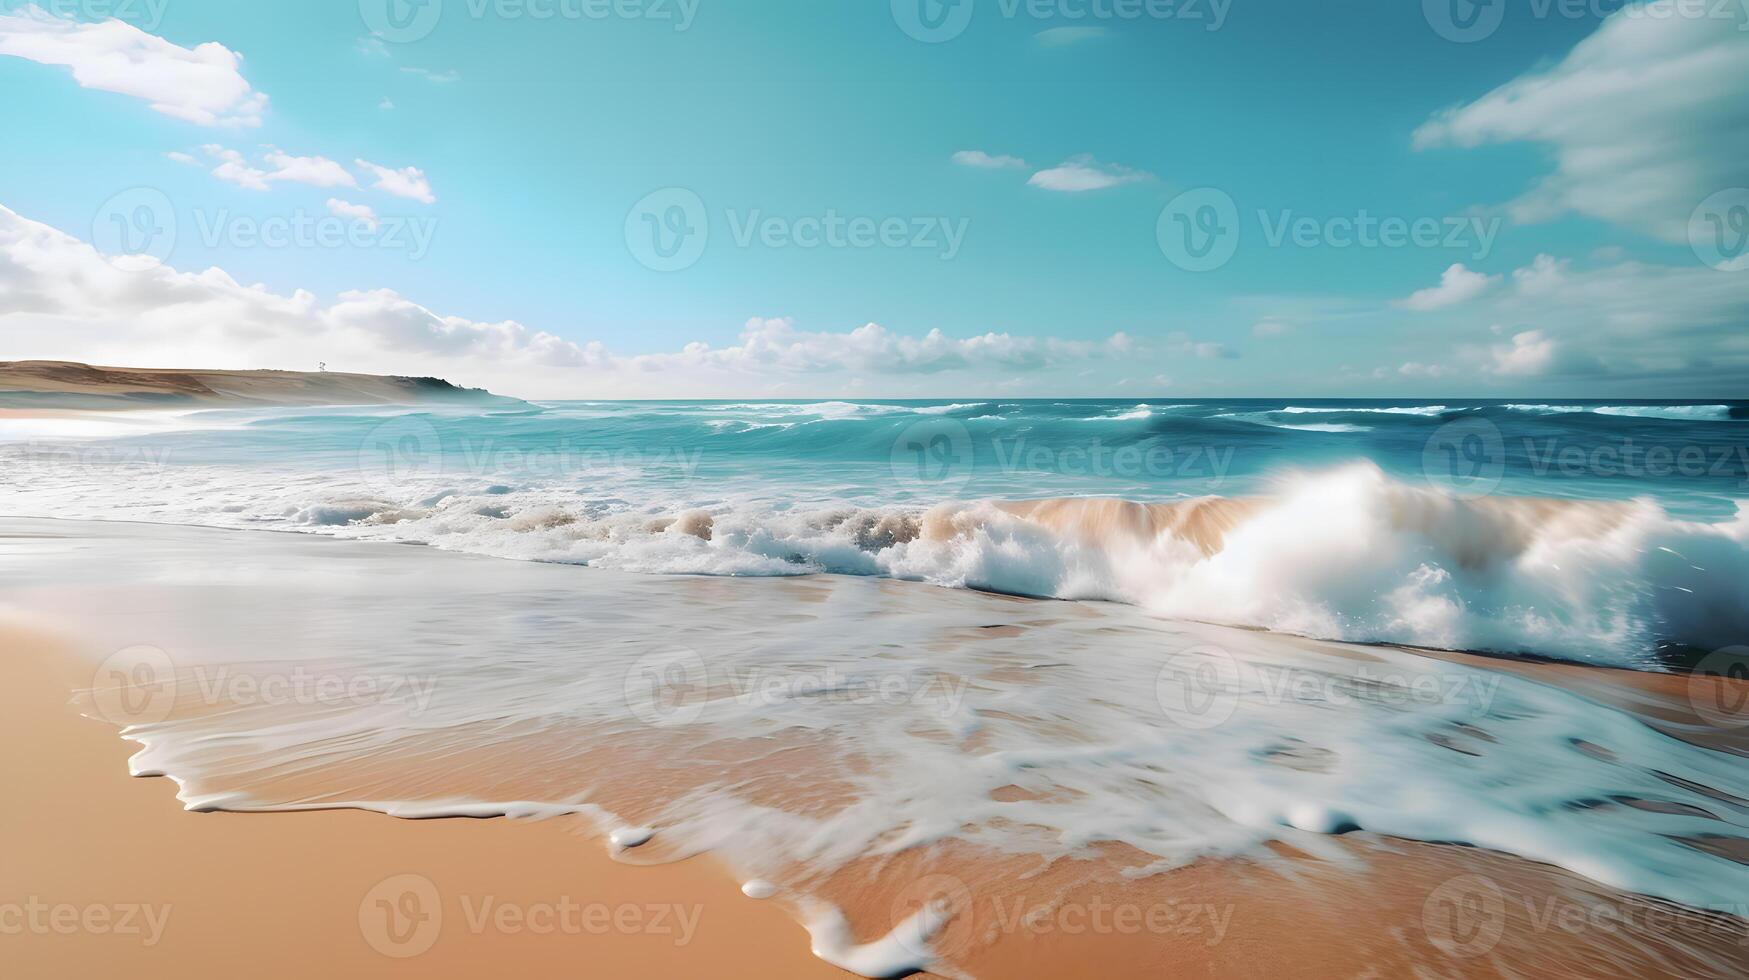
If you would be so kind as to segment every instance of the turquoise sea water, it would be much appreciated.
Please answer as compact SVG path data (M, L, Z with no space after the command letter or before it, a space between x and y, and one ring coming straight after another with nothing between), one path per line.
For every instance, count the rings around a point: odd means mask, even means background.
M12 478L0 498L0 513L274 528L417 542L460 551L660 573L778 575L830 572L885 576L1044 597L1114 599L1169 614L1334 638L1521 652L1639 666L1670 647L1713 648L1749 637L1744 561L1749 522L1737 509L1749 492L1749 403L1249 400L962 400L956 401L552 402L422 410L371 408L234 409L5 422L0 449ZM1146 506L1211 498L1239 501L1238 509L1193 517ZM1021 515L1004 503L1060 498L1127 501Z

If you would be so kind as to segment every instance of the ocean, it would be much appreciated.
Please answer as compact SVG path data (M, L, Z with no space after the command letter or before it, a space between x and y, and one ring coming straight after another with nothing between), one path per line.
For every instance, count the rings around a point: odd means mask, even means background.
M620 860L660 863L709 852L757 895L780 895L826 960L872 976L946 965L981 949L968 908L1000 899L1066 909L1091 892L1157 905L1200 865L1245 913L1234 928L1266 933L1267 908L1325 901L1358 884L1394 917L1368 954L1415 965L1476 947L1525 963L1549 954L1550 937L1528 926L1476 946L1440 909L1499 908L1539 895L1632 920L1585 936L1581 955L1628 972L1727 976L1740 965L1749 824L1739 677L1749 660L1749 551L1743 403L927 401L542 403L494 407L233 409L0 419L0 610L68 628L99 661L80 704L140 746L130 770L173 778L188 809L254 811L360 808L405 815L584 819Z
M273 529L408 542L485 555L656 573L761 576L831 573L877 576L1027 596L1123 602L1169 616L1332 639L1523 654L1647 669L1683 663L1749 635L1749 516L1749 402L1701 402L962 399L958 401L555 402L477 409L235 409L0 421L0 452L11 477L0 503L4 513Z

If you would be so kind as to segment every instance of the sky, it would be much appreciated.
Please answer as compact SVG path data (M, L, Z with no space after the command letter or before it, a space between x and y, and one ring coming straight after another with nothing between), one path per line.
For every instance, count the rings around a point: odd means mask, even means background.
M966 396L1749 397L1749 0L1483 0L1310 4L1297 0L762 0L363 0L328 3L195 0L0 0L0 356L148 366L261 367L431 374L528 398Z

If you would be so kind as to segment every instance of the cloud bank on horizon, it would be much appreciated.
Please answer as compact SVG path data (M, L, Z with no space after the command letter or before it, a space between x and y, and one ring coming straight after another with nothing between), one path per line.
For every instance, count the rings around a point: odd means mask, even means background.
M1505 240L1541 226L1558 227L1571 251L1530 241L1452 262L1446 254L1363 290L1247 281L1226 269L1197 281L1161 262L1152 267L1187 297L1151 311L1134 295L1086 303L1054 329L1016 329L1003 323L1030 318L1025 307L1006 307L1002 279L967 263L966 286L993 304L978 326L893 328L858 317L853 327L741 306L697 320L693 339L656 346L635 326L582 330L568 322L529 327L514 316L489 321L441 312L444 305L368 279L343 288L249 285L217 263L197 272L177 259L101 252L98 242L36 220L32 201L0 199L0 358L43 357L157 366L308 367L316 357L345 370L430 374L530 397L860 394L864 396L1168 394L1392 394L1744 395L1749 389L1749 264L1730 217L1749 212L1749 136L1738 94L1749 89L1749 33L1738 19L1648 15L1673 0L1658 0L1615 12L1560 55L1458 105L1432 106L1403 142L1411 160L1486 153L1490 144L1521 143L1547 149L1550 171L1522 175L1520 192L1501 203L1471 201L1466 212L1509 217ZM251 194L256 201L308 193L312 212L375 233L402 219L395 209L438 207L430 163L381 165L395 146L323 147L308 123L282 128L243 71L244 55L218 40L183 46L119 20L75 21L29 6L0 16L0 56L34 64L45 89L63 83L133 99L185 130L287 130L259 146L170 134L155 156L208 172L210 194ZM1052 220L1151 230L1162 200L1183 193L1195 178L1147 156L1090 151L1019 133L917 151L966 171L966 195L989 195L1009 209L1045 207ZM1025 48L1064 57L1122 44L1123 31L1045 28ZM514 259L483 269L510 314L530 281ZM332 249L298 265L324 278L352 276L345 249ZM464 216L492 206L459 171ZM374 38L358 58L393 61L401 53ZM444 77L443 93L467 85L455 70L399 66ZM1725 194L1718 221L1702 226L1703 203ZM372 114L394 101L373 91L359 96ZM784 276L761 290L785 306ZM1715 230L1720 246L1707 254L1695 237ZM1063 260L1062 288L1081 288ZM700 278L724 296L746 292Z

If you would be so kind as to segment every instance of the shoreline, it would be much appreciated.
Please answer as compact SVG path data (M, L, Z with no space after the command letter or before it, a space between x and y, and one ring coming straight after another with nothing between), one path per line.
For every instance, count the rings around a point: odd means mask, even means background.
M81 656L66 639L0 615L0 648L6 651L0 694L0 777L18 802L0 812L7 920L18 929L0 935L0 973L18 977L115 975L142 978L236 975L297 978L313 976L574 976L581 965L618 974L844 977L809 954L807 935L778 904L745 898L731 877L702 858L652 868L616 862L579 820L398 819L362 810L291 813L200 813L183 810L169 779L128 777L127 760L139 747L119 739L112 725L77 714L67 692L90 681L76 666ZM441 929L394 933L385 919L370 920L373 897L397 901L416 894L419 915L438 908Z
M663 865L663 840L615 862L588 819L395 819L359 809L184 812L168 780L125 778L135 747L104 722L79 717L65 695L93 681L75 669L121 644L151 640L170 647L243 614L266 618L246 632L294 662L306 652L285 629L313 599L395 576L377 597L438 593L473 609L481 597L445 588L500 563L506 596L548 579L567 597L610 611L615 596L653 595L650 576L594 569L587 588L535 565L457 553L395 550L318 535L285 535L283 549L195 526L46 520L0 533L0 582L16 559L50 585L20 591L40 622L79 622L84 650L19 637L0 608L0 648L11 649L4 705L10 754L0 772L25 800L58 799L58 807L17 807L0 830L9 841L48 842L7 861L11 880L48 883L33 894L119 904L168 894L161 881L186 889L161 900L203 919L189 948L168 947L183 919L172 917L159 946L47 936L41 944L0 943L60 966L52 947L112 972L242 969L279 955L291 977L322 969L395 975L394 963L425 974L470 976L507 967L537 977L607 961L627 970L730 976L847 976L809 954L809 932L795 920L820 921L792 892L754 902L709 855ZM1166 873L1132 876L1148 859L1118 844L1054 864L947 843L854 861L806 890L840 908L855 940L873 944L908 911L962 897L966 907L932 943L946 959L941 975L1053 976L1095 968L1110 976L1136 975L1166 962L1182 975L1220 977L1255 971L1344 973L1436 967L1449 976L1496 976L1527 964L1570 969L1595 961L1632 965L1643 976L1730 975L1716 963L1749 962L1749 924L1608 890L1562 870L1493 851L1360 833L1331 836L1316 855L1283 845L1257 859L1207 860ZM879 608L908 609L906 595L969 610L976 621L1022 623L963 642L1013 644L1029 619L1074 615L1077 603L1041 603L877 580L705 579L669 582L671 592L799 610L836 592L869 596ZM432 884L445 924L431 953L393 960L369 946L358 915L372 887L409 872ZM534 933L531 916L556 922L565 898L584 908L699 909L695 936L675 946L677 912L664 913L668 934ZM489 746L479 759L394 756L395 766L363 777L410 780L420 793L468 797L494 776ZM1456 934L1427 910L1477 880L1500 902L1500 928L1485 947L1448 955ZM553 757L573 767L529 770L559 788L603 763L644 775L635 751L558 739ZM305 766L300 779L253 775L243 755L239 788L284 788L292 801L345 790L345 772ZM1604 935L1590 920L1580 935L1549 931L1550 914L1582 915L1601 906L1634 923ZM636 822L644 790L608 781L600 799ZM801 779L771 786L785 802L835 795L833 784ZM313 963L283 933L318 937L323 959ZM785 779L814 772L806 745L798 745ZM225 908L243 888L265 893L250 911ZM1019 786L1006 786L996 799L1029 799ZM1547 665L1525 664L1523 671L1550 680ZM229 915L261 917L266 924L234 924ZM225 555L250 556L245 567L226 566ZM486 799L550 798L516 791ZM623 913L653 929L650 912ZM487 631L476 642L512 641ZM393 898L416 894L401 881ZM410 624L423 606L402 609Z
M417 539L345 538L321 526L249 526L99 517L52 517L33 514L0 513L0 521L50 522L69 525L92 524L254 534L272 534L373 546L415 548L495 562L531 563L587 569L592 573L661 578L805 580L811 578L844 578L894 582L1026 602L1109 605L1131 609L1164 622L1176 622L1271 635L1294 641L1337 644L1353 648L1392 651L1459 664L1536 675L1544 671L1556 676L1582 677L1596 670L1621 679L1629 686L1666 690L1669 681L1718 674L1697 675L1696 668L1710 651L1695 649L1676 652L1657 651L1655 661L1640 665L1578 660L1534 652L1510 652L1482 649L1446 648L1383 640L1350 640L1274 630L1267 627L1158 614L1141 605L1105 598L1071 599L1058 596L1014 593L966 585L956 587L879 575L858 575L835 571L813 571L792 575L726 575L710 572L630 571L556 559L530 558L445 548Z

